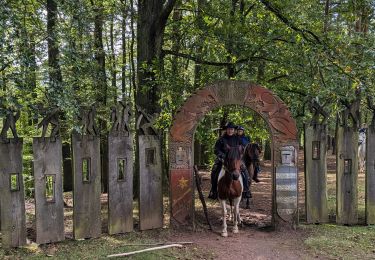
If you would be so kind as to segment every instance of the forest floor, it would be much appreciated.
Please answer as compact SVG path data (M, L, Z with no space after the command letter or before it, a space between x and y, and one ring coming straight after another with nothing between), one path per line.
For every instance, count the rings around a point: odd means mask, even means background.
M269 161L262 162L262 172L260 176L260 182L252 186L253 197L251 201L250 209L241 208L240 213L244 223L238 234L232 234L231 229L231 223L228 223L229 238L220 237L221 221L221 208L217 201L207 200L209 218L214 230L210 232L203 213L202 205L196 195L195 208L196 227L195 231L182 231L168 228L169 217L168 212L169 207L168 198L165 198L165 228L157 230L131 232L126 234L109 236L107 232L107 195L102 195L102 228L103 234L100 238L78 241L72 240L72 207L65 208L65 230L66 240L62 242L44 245L35 245L35 212L33 200L27 200L26 208L27 214L27 227L29 244L23 248L6 250L0 247L0 259L41 259L45 258L72 259L99 259L104 258L108 255L142 249L149 247L142 244L189 241L194 243L180 248L174 248L140 254L129 259L279 259L375 259L375 227L364 226L364 174L360 174L358 183L359 201L359 225L353 227L341 226L334 224L336 203L335 194L335 158L331 154L328 158L328 192L330 223L322 225L305 225L304 220L304 184L303 153L299 158L299 192L300 224L296 230L291 229L283 230L271 230L271 165ZM207 198L210 186L210 179L209 172L201 171L203 192ZM72 205L71 193L65 193L65 200L68 205ZM138 218L135 202L134 218L136 229Z

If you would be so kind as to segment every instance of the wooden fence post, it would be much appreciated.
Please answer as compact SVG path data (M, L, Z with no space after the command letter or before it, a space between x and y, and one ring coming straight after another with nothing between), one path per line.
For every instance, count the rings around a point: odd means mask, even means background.
M159 133L154 127L154 123L157 117L149 115L140 108L138 108L139 116L137 120L137 129L139 133L138 137L139 165L139 212L140 230L159 228L163 227L163 205L162 182L162 163L161 142Z
M375 225L375 161L374 157L375 151L375 126L373 125L367 129L366 136L366 224L371 225Z
M60 138L47 138L41 137L33 139L33 147L34 161L33 165L34 169L35 194L36 228L36 243L41 244L55 242L64 240L64 207L63 194L62 171L62 144Z
M305 154L305 194L306 217L307 223L327 223L329 219L328 218L327 193L327 166L326 162L327 148L327 125L317 124L305 124L305 142L304 146Z
M23 142L22 138L16 138L12 139L0 139L0 202L1 208L0 215L1 222L2 244L2 248L18 247L26 244L26 221L25 210L24 189L24 185L22 171L22 154Z
M358 223L358 194L357 190L358 170L358 130L354 127L352 128L345 125L343 126L338 126L337 133L337 157L336 155L337 174L336 183L337 187L336 191L337 195L337 211L336 220L338 224L353 225Z
M108 207L109 211L108 222L108 226L109 234L123 233L133 231L133 141L129 126L129 122L131 114L130 110L130 106L127 106L120 101L117 107L113 107L112 116L112 128L108 136L108 178Z

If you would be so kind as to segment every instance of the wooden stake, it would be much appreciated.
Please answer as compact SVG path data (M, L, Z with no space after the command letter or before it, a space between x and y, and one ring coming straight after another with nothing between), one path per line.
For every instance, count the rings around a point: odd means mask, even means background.
M194 175L196 182L197 189L199 194L199 198L201 201L203 208L206 219L209 226L210 230L214 230L213 229L208 217L208 213L206 203L203 194L201 186L201 180L199 174L198 168L197 165L194 165Z
M109 255L108 254L107 258L113 258L117 257L128 256L140 253L152 251L168 248L175 247L183 247L183 245L179 244L169 244L171 245L166 245L162 246L149 248L141 250L135 251L124 253Z

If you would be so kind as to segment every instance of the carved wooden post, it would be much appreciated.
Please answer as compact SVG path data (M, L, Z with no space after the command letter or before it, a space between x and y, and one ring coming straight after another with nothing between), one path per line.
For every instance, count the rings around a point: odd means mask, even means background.
M338 126L337 133L337 154L336 158L337 172L337 176L336 180L337 186L336 193L337 191L337 212L336 219L337 223L351 225L358 223L358 199L357 195L358 165L358 132L357 128L358 124L358 119L351 109L348 108L343 114L343 124ZM351 118L353 122L353 127L348 126L348 121Z
M140 230L159 228L163 227L163 207L162 184L161 142L158 133L153 126L156 116L150 116L140 109L138 108L140 115L137 121L137 128L139 131L138 142L139 140L139 180L140 184L139 189L139 206L140 226Z
M327 164L326 166L327 146L327 125L325 124L325 120L328 115L316 101L311 104L311 108L313 113L313 118L310 124L305 124L305 142L304 146L305 156L305 193L306 217L307 223L325 223L329 221L328 215L327 186ZM318 116L323 115L323 120L321 123Z
M368 97L368 105L372 111L373 115L372 122L367 130L366 135L366 224L371 225L375 225L375 156L374 158L375 150L375 105L372 98Z
M129 232L133 230L133 147L132 137L129 126L130 115L130 106L127 106L120 102L119 102L118 106L113 108L111 117L112 123L112 128L108 136L108 172L109 176L108 187L108 206L109 210L108 225L109 234Z
M9 111L4 123L0 136L0 211L2 242L2 248L18 247L26 244L26 219L25 212L24 189L24 185L22 173L22 152L23 142L22 138L18 138L16 130L15 124L19 117L19 111L15 115L13 111ZM7 138L7 133L9 129L12 130L14 138Z
M33 152L34 156L33 167L34 173L35 195L36 227L36 243L41 244L55 242L64 240L64 207L63 194L62 171L62 145L58 130L59 126L58 119L59 110L53 110L40 122L39 127L43 126L43 130L42 137L38 138L33 138ZM45 137L46 132L49 124L52 125L51 137Z
M101 193L100 150L100 137L99 139L95 123L95 108L91 107L89 110L83 111L81 117L83 125L82 135L77 133L73 133L72 138L73 163L74 177L74 182L73 197L74 201L73 224L74 239L97 237L101 234L101 220L100 216L101 210L101 204L100 197Z

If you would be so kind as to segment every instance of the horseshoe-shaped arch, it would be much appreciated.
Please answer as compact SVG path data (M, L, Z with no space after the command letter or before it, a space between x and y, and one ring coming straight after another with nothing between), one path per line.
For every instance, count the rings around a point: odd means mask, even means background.
M175 116L170 130L169 143L170 194L171 210L171 226L194 226L194 202L193 153L194 133L199 122L208 112L225 105L242 105L255 111L264 119L269 128L272 147L272 167L273 171L272 178L272 222L275 227L283 224L294 226L298 221L298 184L297 163L298 139L296 123L286 105L268 89L247 81L222 80L209 84L204 88L199 90L187 99ZM293 150L294 163L282 168L281 150L289 150ZM285 185L285 177L288 181L289 185Z

